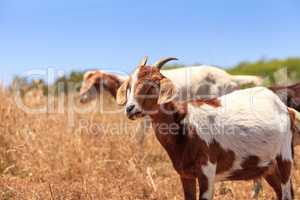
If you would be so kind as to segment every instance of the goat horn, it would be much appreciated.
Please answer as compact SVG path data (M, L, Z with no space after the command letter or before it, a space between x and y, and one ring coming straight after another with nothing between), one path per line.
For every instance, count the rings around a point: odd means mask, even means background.
M148 60L148 56L146 56L140 61L139 66L145 66L146 65Z
M158 68L161 69L163 65L170 61L175 60L179 60L177 58L171 57L166 57L168 58L163 58L157 61L153 66Z

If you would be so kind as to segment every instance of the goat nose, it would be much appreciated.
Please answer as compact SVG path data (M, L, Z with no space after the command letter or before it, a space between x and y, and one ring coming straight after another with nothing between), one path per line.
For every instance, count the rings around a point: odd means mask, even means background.
M130 105L126 107L126 112L129 113L134 109L135 105Z

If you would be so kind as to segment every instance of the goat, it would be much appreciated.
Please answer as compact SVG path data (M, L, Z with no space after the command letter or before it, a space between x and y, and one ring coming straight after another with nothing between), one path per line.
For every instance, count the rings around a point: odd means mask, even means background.
M213 198L215 181L234 180L248 180L263 176L276 193L278 199L289 200L293 198L291 182L292 162L292 138L295 128L294 124L299 125L299 114L294 110L289 108L271 91L263 87L258 87L236 91L218 98L206 100L175 101L176 88L173 83L160 72L161 67L167 62L176 58L167 58L159 61L153 66L146 65L147 59L143 60L131 76L122 84L117 93L117 103L125 106L125 111L128 118L132 120L146 116L150 116L156 137L169 156L175 169L181 178L185 200L196 200L196 179L200 187L200 200L209 200Z

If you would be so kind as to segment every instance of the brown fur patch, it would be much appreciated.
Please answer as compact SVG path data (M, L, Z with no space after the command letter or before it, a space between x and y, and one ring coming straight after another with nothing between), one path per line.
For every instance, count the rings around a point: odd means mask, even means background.
M160 81L163 77L160 73L160 70L157 68L149 66L144 66L140 67L136 70L139 70L137 76L138 83L140 82L144 82L146 80L156 81Z
M277 199L282 199L282 194L281 181L280 176L276 162L273 162L272 166L269 168L263 176L264 178L273 189L275 192L277 196Z
M248 180L255 179L263 175L268 169L268 167L255 167L257 168L246 169L242 169L236 170L233 172L231 174L228 178L228 180Z
M205 104L209 105L216 108L219 107L221 107L221 103L219 99L218 98L214 98L212 99L201 99L193 100L191 101L192 105L197 106L201 106Z
M232 173L229 178L231 180L247 180L257 178L263 175L269 168L269 166L265 167L259 167L258 165L260 160L259 159L257 156L252 155L252 156L247 157L242 163L241 165L242 169L236 170L233 172Z
M96 72L91 74L90 74L86 77L85 82L82 87L81 89L81 93L86 92L87 92L93 88L95 88L98 93L100 90L101 85L99 84L103 84L103 88L109 92L115 99L116 97L117 91L123 82L120 80L115 76L111 74L105 73L103 73L99 71Z
M227 151L222 148L219 143L214 140L209 146L209 158L210 162L217 164L217 166L216 173L219 174L231 169L233 165L234 159L235 161L235 156L234 152L229 150Z
M184 191L184 198L190 200L196 200L196 180L195 178L189 179L188 179L181 177L182 186Z
M132 84L134 84L134 88L133 88L136 98L138 102L143 108L144 111L153 111L157 109L157 101L159 94L158 87L159 89L160 82L164 77L160 74L159 69L154 67L148 66L141 66L136 69L138 74L137 75L137 82Z
M241 167L246 169L247 168L257 167L259 163L260 159L256 156L250 156L246 159L245 159L241 165Z
M293 135L296 131L296 125L295 127L296 119L296 115L293 110L292 110L288 108L289 115L290 117L291 124L291 128Z
M116 77L116 76L109 74L104 74L103 72L102 79L104 89L108 90L113 97L116 98L117 91L123 82Z
M292 147L292 154L294 158L294 151L293 144L296 145L297 145L297 141L300 136L300 134L297 129L296 124L296 115L294 111L289 108L288 109L289 115L291 123L291 129L293 136L292 145L291 149ZM299 135L296 135L297 134Z
M279 171L281 179L281 182L284 184L286 184L290 179L292 167L292 163L291 162L287 160L283 160L281 156L278 156L276 159L276 160L278 164Z

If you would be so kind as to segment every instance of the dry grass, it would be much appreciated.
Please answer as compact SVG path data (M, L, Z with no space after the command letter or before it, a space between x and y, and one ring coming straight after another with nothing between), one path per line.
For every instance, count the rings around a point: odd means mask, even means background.
M103 115L95 113L84 115L75 114L75 127L70 127L67 113L55 114L28 114L17 108L11 95L4 91L0 91L0 118L0 200L17 199L49 199L53 200L70 199L102 199L124 200L129 199L170 199L174 200L182 199L182 193L179 179L162 147L159 145L151 131L147 135L144 145L139 146L133 134L137 123L128 121L122 114ZM227 182L224 188L218 184L216 190L216 199L250 199L251 182ZM90 126L90 130L80 129L80 119L85 119L89 124L112 125L128 122L130 126L128 130L116 130L110 134L102 127ZM298 169L294 174L294 187L296 191L296 199L300 199L300 173ZM260 199L271 199L274 195L266 184ZM105 108L117 108L108 97L105 103ZM297 159L299 160L300 152L298 148Z

